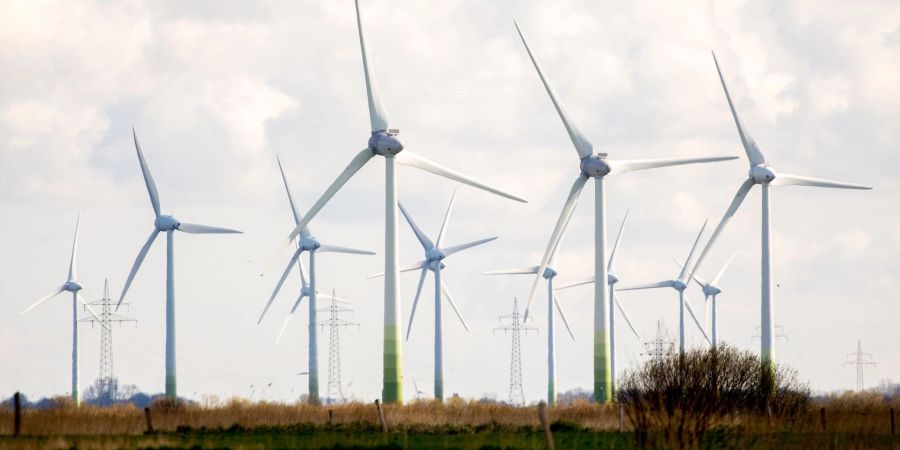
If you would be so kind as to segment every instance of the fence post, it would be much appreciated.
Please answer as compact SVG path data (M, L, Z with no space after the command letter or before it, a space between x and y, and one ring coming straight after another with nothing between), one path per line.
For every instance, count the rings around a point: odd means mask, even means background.
M555 450L555 447L553 439L552 434L547 416L546 407L547 406L545 402L541 401L538 406L538 414L542 427L544 431L547 443L547 448L550 450Z
M826 422L826 417L825 408L821 406L820 411L820 421L822 430L824 433L827 429Z
M388 433L388 429L383 411L382 406L379 400L375 399L375 404L377 408L380 420L383 430L384 433Z
M894 407L890 407L890 419L891 431L891 435L894 436L896 435L895 420L895 411Z
M21 396L19 392L14 393L14 427L13 436L19 436L21 431ZM892 411L892 418L893 416L893 409Z
M151 411L149 407L145 407L144 410L146 422L146 429L145 434L150 434L154 433L151 416Z
M619 405L619 433L624 432L624 405Z
M328 412L328 421L329 427L333 426L333 421L334 411L331 409L329 409Z

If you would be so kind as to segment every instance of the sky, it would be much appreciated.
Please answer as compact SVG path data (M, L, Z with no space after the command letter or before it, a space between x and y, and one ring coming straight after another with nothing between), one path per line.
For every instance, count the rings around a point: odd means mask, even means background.
M709 52L715 50L743 121L776 171L873 185L872 192L792 187L772 189L775 320L786 336L776 343L776 357L818 392L853 388L856 370L844 365L859 340L878 364L866 373L866 385L900 377L897 328L900 308L900 198L897 115L900 109L900 6L895 2L673 2L364 0L362 6L369 53L384 103L408 150L527 198L526 205L460 185L447 240L448 246L495 235L499 240L449 257L443 276L471 331L444 314L445 393L507 399L511 337L493 329L529 291L531 277L486 277L482 271L537 265L577 170L577 155L514 30L517 20L570 115L597 150L616 158L740 156L740 160L624 174L607 180L609 234L613 235L627 208L631 212L616 264L622 284L674 278L704 220L715 226L746 174L748 167ZM278 249L294 224L274 157L280 155L301 211L305 211L368 140L369 119L352 1L30 2L3 0L0 4L0 274L0 398L21 390L31 397L66 394L70 390L71 299L61 296L20 318L18 313L65 281L75 220L80 212L79 275L87 300L99 299L106 278L116 298L138 251L152 229L153 215L131 139L134 126L161 196L162 210L185 221L240 229L243 235L176 235L175 240L178 394L197 399L212 396L293 401L306 391L307 347L305 301L277 347L273 342L299 288L295 271L261 325L255 323L289 256ZM380 256L324 254L317 258L320 289L351 300L358 328L340 330L344 394L367 402L381 395L382 281L366 277L383 270L384 174L380 158L361 170L310 224L322 243L372 249ZM720 339L740 349L759 350L760 190L753 190L698 274L709 277L734 253L737 258L720 283ZM115 372L121 382L151 393L164 391L165 243L156 242L130 289L124 313L138 322L113 329ZM569 338L557 321L558 390L592 387L592 291L588 286L559 292L576 339ZM619 369L632 370L647 358L644 346L660 324L673 336L678 324L675 291L658 290L620 294L643 340L619 326ZM399 168L399 197L425 232L435 237L456 183L415 169ZM559 285L593 274L593 191L585 189L556 259ZM413 381L431 393L434 307L429 278L404 353L405 397L414 398ZM533 307L537 332L522 338L525 398L534 402L546 394L546 304L539 295ZM99 367L99 327L80 327L82 389L94 381ZM424 253L406 223L400 221L401 264L421 260ZM412 273L401 276L401 313L405 327L418 278ZM327 387L328 333L319 332L320 385ZM688 346L705 345L698 328L688 323ZM700 289L686 291L695 309L703 311Z

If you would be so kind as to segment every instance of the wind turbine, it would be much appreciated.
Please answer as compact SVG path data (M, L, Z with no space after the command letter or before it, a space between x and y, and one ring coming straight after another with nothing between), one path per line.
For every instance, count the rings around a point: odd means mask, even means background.
M691 274L692 279L701 287L705 298L705 305L707 305L707 317L711 319L707 325L710 329L711 345L713 349L717 348L718 341L717 322L717 297L722 291L718 284L722 276L733 260L736 255L733 255L722 267L712 280L708 282L694 274ZM677 260L675 261L683 268L684 266Z
M434 374L434 398L439 401L443 400L443 343L442 320L442 292L464 327L468 331L467 325L441 277L441 271L446 267L443 261L448 257L463 250L487 243L498 238L492 237L445 248L444 243L455 198L456 190L452 196L442 225L436 241L429 239L415 223L411 216L401 203L399 208L425 251L425 259L400 269L403 272L420 269L420 277L409 320L406 339L409 339L418 301L426 275L429 270L434 273L435 299Z
M304 297L309 297L308 354L308 363L310 375L308 379L309 398L312 403L319 403L318 374L317 333L317 296L321 295L329 300L334 297L319 293L316 287L316 273L315 256L317 252L325 252L368 255L374 255L374 252L330 245L323 245L312 235L308 227L304 225L297 240L297 248L284 271L259 318L257 324L261 322L288 275L295 264L299 266L301 281L301 292L284 322L276 340L277 345L290 319ZM276 154L276 157L295 223L300 223L301 216L294 202L293 197L280 160ZM300 256L304 252L308 252L310 268L308 285L305 277L304 270ZM336 299L342 302L349 303L340 299Z
M682 355L685 351L685 309L687 309L696 324L708 342L709 338L696 316L684 293L688 283L690 274L687 269L690 265L695 251L706 226L706 221L697 236L688 256L686 265L681 270L676 279L659 281L659 282L622 287L616 290L623 291L662 288L666 287L675 289L678 293L679 303L679 350Z
M626 311L615 294L615 284L619 282L619 278L615 274L614 265L618 247L620 243L627 222L628 214L627 209L619 229L616 239L612 248L607 266L607 279L609 304L608 309L610 311L609 318L610 365L611 389L615 390L616 382L616 333L614 307L618 308L629 327L639 341L643 340L633 325ZM594 277L592 276L584 280L559 287L557 290L561 290L581 285L594 283Z
M385 161L385 230L384 341L384 365L382 397L385 403L402 402L402 346L400 332L400 302L398 294L398 259L399 247L397 241L397 183L395 171L396 164L411 166L511 199L524 203L524 200L407 151L398 136L400 130L391 128L387 112L378 95L374 78L367 56L358 0L356 6L358 30L367 90L371 132L367 147L361 150L302 218L288 238L288 242L292 241L350 178L375 156L383 156Z
M606 226L604 181L606 177L634 171L663 167L699 163L705 163L737 159L734 157L674 158L638 160L609 160L606 153L593 154L593 146L569 118L553 89L544 75L519 26L516 24L517 31L542 82L563 123L579 157L579 176L575 179L546 249L537 273L541 274L556 251L559 240L574 210L581 191L588 180L593 178L595 182L594 303L594 400L601 403L609 401L611 397L611 370L609 332L609 294L603 280L607 280L608 276L606 261ZM536 292L537 285L541 277L537 276L534 280L528 299L525 315L527 319L530 306Z
M541 273L541 277L547 280L548 304L548 315L547 319L548 339L548 405L555 405L557 400L556 379L556 359L555 348L556 346L553 307L555 305L566 328L574 342L575 338L553 287L553 279L559 274L556 270L548 265L546 265ZM484 272L487 275L505 275L528 274L539 274L540 266L533 266L516 269L508 269Z
M733 216L753 186L759 184L762 190L761 264L761 359L771 364L774 357L774 318L771 277L772 273L770 235L771 228L769 187L774 186L788 186L793 185L845 189L873 189L868 186L776 172L770 165L756 143L740 121L717 60L714 53L712 53L716 68L743 147L747 156L750 166L748 177L740 186L732 202L706 244L691 272L697 272L708 253L728 222Z
M81 302L95 319L100 320L95 312L78 292L84 288L77 280L77 249L80 219L80 214L77 219L67 280L64 284L57 288L55 292L40 299L20 313L20 317L26 314L39 305L55 297L65 291L72 293L72 316L73 336L72 361L72 395L73 403L77 408L80 404L79 372L78 365L78 323L77 319L78 303ZM106 324L101 321L101 324L106 328Z
M167 240L166 303L166 323L165 382L166 398L177 399L176 378L175 324L174 259L174 232L179 231L191 234L223 234L242 233L236 230L181 222L171 215L161 215L161 207L157 189L140 147L136 133L133 128L133 136L137 155L155 216L154 228L149 237L139 252L130 271L117 304L117 309L121 304L132 282L154 241L161 232L165 232Z

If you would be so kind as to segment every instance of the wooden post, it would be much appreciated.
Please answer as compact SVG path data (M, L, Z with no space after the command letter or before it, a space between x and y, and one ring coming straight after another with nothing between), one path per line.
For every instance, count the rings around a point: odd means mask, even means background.
M151 411L149 407L145 407L144 410L146 422L146 429L145 434L150 434L154 433L151 416Z
M382 406L379 400L375 399L375 404L377 408L381 424L382 424L383 431L384 433L388 433L388 429L383 411Z
M619 433L624 432L624 405L619 405Z
M890 407L890 419L891 431L891 435L894 436L896 435L895 420L895 411L894 407Z
M329 427L333 426L333 421L334 411L331 409L329 409L328 412L328 421Z
M822 430L824 433L827 429L826 422L826 417L825 408L821 406L820 411L820 421Z
M550 450L555 450L555 447L553 439L552 434L547 416L546 407L547 406L545 402L541 401L538 406L538 415L545 434L546 439L547 443L547 448Z
M21 431L21 396L19 392L14 393L14 427L13 436L19 436ZM892 411L892 419L893 417L893 409Z

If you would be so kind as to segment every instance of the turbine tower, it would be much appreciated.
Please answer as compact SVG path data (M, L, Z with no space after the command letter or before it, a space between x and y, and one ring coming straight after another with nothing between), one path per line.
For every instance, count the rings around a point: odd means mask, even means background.
M112 338L111 323L137 322L135 319L113 313L111 309L115 305L109 294L108 280L104 280L103 297L99 300L91 302L87 305L100 307L100 318L89 317L78 320L80 322L97 323L101 324L101 352L100 367L97 385L99 389L98 398L101 405L107 405L115 403L118 399L118 383L114 372Z
M409 318L406 340L408 340L415 315L417 305L428 270L434 273L434 304L435 312L434 359L434 398L439 401L443 401L443 359L442 294L444 295L465 329L469 330L466 323L442 279L441 271L446 267L443 261L448 257L463 250L477 246L498 239L493 237L445 248L444 244L455 198L456 191L453 192L444 220L437 238L434 242L421 231L403 205L399 205L401 211L425 251L425 259L411 265L401 268L400 272L420 270L419 282Z
M706 316L707 320L706 327L710 329L710 336L712 349L716 349L718 345L717 299L717 296L723 291L719 286L719 282L724 273L731 263L736 255L732 255L711 281L706 281L695 274L691 274L691 278L701 287L704 294L704 300L706 308ZM676 259L676 263L682 268L686 267L681 262Z
M340 327L350 327L354 326L359 327L358 323L348 321L340 318L339 315L343 313L352 312L350 309L338 306L339 299L332 293L330 306L319 310L323 312L329 312L329 317L327 322L317 324L323 329L327 327L330 333L329 348L328 384L326 392L326 401L330 404L336 401L342 403L345 399L342 389L341 374L340 340L339 331Z
M316 405L319 401L318 358L317 334L316 330L317 320L317 297L320 293L316 288L316 253L323 252L368 255L374 255L374 252L330 245L323 245L314 237L308 227L304 225L298 237L296 244L297 248L284 271L259 318L257 323L260 323L271 305L291 270L295 265L299 266L301 281L301 287L300 294L284 322L276 340L277 345L288 322L304 297L309 297L308 350L308 365L309 369L308 384L308 397L310 402ZM301 216L294 202L293 197L280 160L276 154L277 161L291 209L295 224L301 223ZM303 269L301 257L302 252L307 252L309 259L309 284L307 284ZM331 298L324 294L324 298Z
M80 214L76 221L75 235L74 236L67 281L56 289L53 293L42 298L37 301L20 313L20 318L39 305L55 297L65 291L72 293L72 328L73 332L72 363L72 385L71 392L73 403L77 408L81 403L79 380L78 355L78 303L81 302L94 318L98 318L96 313L88 304L78 292L84 288L77 280L77 249L80 219Z
M225 234L242 233L239 231L223 228L181 222L173 216L162 214L158 192L153 178L140 147L136 133L133 128L133 135L136 152L155 216L154 228L149 237L139 252L129 273L116 308L120 307L129 288L142 263L155 240L161 232L165 232L167 240L166 291L166 338L165 361L165 394L167 398L177 399L176 376L175 329L175 297L174 274L174 232L179 231L190 234Z
M550 406L555 405L557 400L556 379L556 357L555 350L556 346L555 333L555 327L553 309L555 305L566 328L571 338L575 341L575 338L553 287L553 280L558 274L556 270L548 265L544 267L542 277L547 280L548 304L547 331L548 337L548 391L547 402ZM505 275L528 274L536 274L540 270L539 266L533 266L519 269L509 269L484 272L488 275Z
M855 366L857 375L856 380L856 387L857 391L861 392L865 389L864 378L864 369L868 366L873 367L877 364L872 359L872 353L863 352L861 346L861 341L858 341L857 351L846 355L849 357L853 357L855 359L845 362L845 365Z
M675 289L678 293L679 307L679 352L684 355L686 349L685 330L685 308L687 310L698 327L706 340L711 341L695 314L684 292L687 287L690 275L687 271L705 228L707 223L705 221L695 240L688 256L686 264L675 279L667 280L651 283L634 285L624 287L617 289L621 291L638 290L660 288L666 287Z
M627 209L610 254L607 270L608 297L610 303L607 309L610 311L609 322L610 362L610 376L611 388L614 394L616 383L617 366L616 349L616 333L614 308L618 308L629 327L639 341L642 339L632 323L626 311L615 294L615 286L620 280L615 274L614 265L617 249L621 240L628 216ZM562 286L556 290L561 290L581 285L594 283L594 277L592 276L582 281Z
M779 173L772 168L754 140L743 126L738 116L717 60L713 52L714 62L743 147L750 165L748 177L740 186L734 198L697 260L691 273L698 272L705 258L726 225L736 212L753 186L759 184L762 190L761 263L761 343L760 356L773 370L775 336L774 323L774 308L772 286L772 265L770 235L771 229L770 206L770 195L769 188L775 186L808 186L844 189L871 189L871 187L843 182Z
M680 158L637 160L609 160L606 153L593 154L593 146L570 119L542 71L521 30L516 23L520 37L543 84L562 121L579 157L579 176L575 179L545 251L538 272L539 276L557 251L559 240L574 210L581 191L589 179L595 180L594 296L594 374L594 400L601 403L609 401L612 395L609 326L609 293L605 282L608 278L606 259L606 203L604 182L607 177L634 171L670 166L731 160L737 157ZM525 312L525 318L529 315L530 306L536 292L540 276L534 278Z
M499 331L510 332L512 335L512 341L510 371L509 404L520 406L525 406L525 401L522 377L521 348L521 335L523 332L527 335L529 331L539 331L536 327L529 326L522 322L522 317L518 310L517 299L514 299L513 310L511 314L500 316L498 320L510 320L508 324L495 328L493 332Z
M350 178L375 156L383 156L385 161L385 253L383 379L382 399L386 403L402 403L402 345L400 333L400 301L398 293L398 262L399 246L397 242L397 181L395 171L396 164L411 166L520 202L524 200L407 151L398 136L400 130L391 128L387 112L380 99L367 55L358 0L355 2L362 60L367 90L371 132L367 147L361 150L302 218L290 235L288 241L293 240Z

